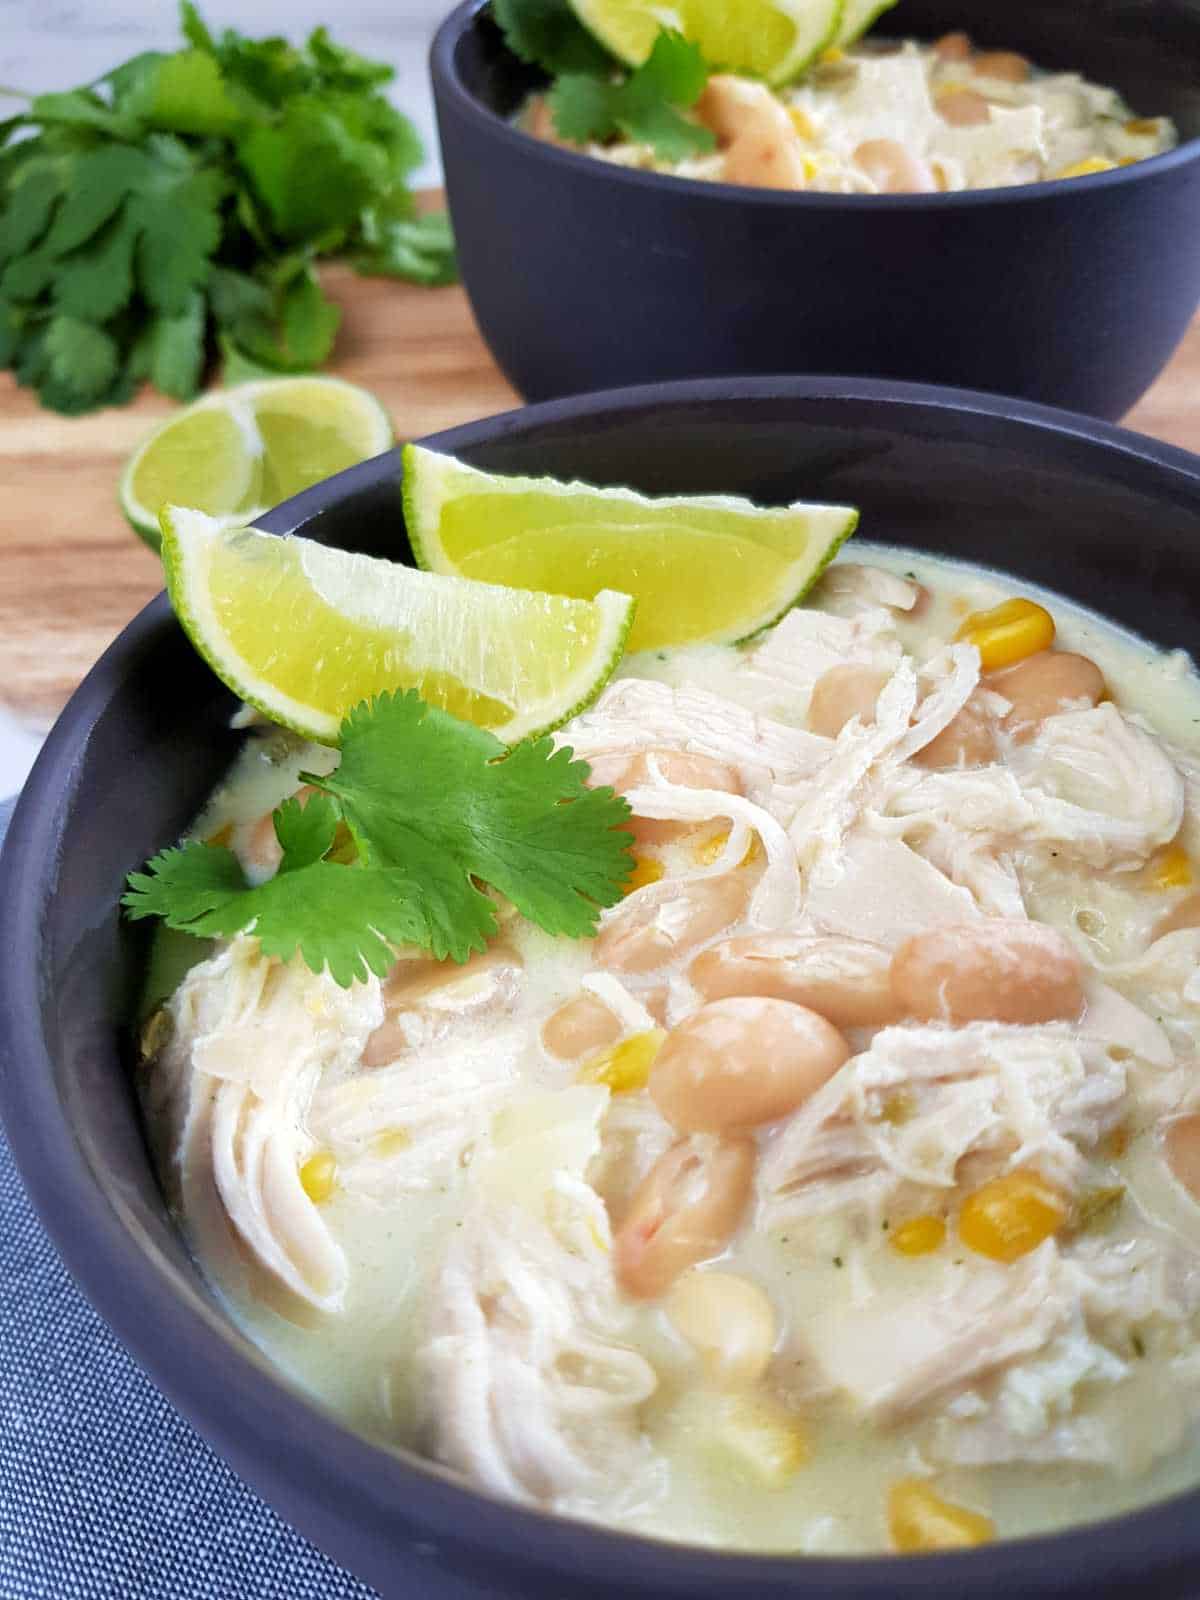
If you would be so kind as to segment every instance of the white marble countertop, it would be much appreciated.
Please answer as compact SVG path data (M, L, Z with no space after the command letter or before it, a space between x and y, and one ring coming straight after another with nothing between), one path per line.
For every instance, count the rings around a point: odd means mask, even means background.
M30 92L69 88L93 80L123 60L143 50L177 48L181 42L174 0L0 0L0 86ZM296 41L324 23L337 41L370 57L391 62L398 71L389 93L417 126L426 147L426 161L415 181L426 186L441 181L426 58L434 30L453 7L454 0L239 0L198 0L199 10L212 29L233 25L250 36L282 34ZM0 705L0 800L20 788L40 744L40 731L20 727Z

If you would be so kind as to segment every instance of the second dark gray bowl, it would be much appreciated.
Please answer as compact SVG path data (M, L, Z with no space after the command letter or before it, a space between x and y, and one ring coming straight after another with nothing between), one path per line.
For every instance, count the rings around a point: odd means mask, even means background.
M511 126L511 117L541 78L509 53L481 0L470 0L447 19L433 46L432 69L448 191L465 283L483 336L506 375L529 400L622 384L698 376L837 371L922 380L1003 392L1116 419L1153 381L1179 342L1200 299L1200 0L903 0L879 31L926 38L964 27L984 46L1018 49L1044 67L1077 70L1120 89L1138 114L1171 114L1184 142L1174 152L1106 174L1015 188L928 196L847 196L756 190L630 171L537 141Z

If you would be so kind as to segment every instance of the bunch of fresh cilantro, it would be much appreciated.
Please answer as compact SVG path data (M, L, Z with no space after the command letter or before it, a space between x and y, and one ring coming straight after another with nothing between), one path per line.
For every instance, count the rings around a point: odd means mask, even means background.
M230 29L214 38L189 0L183 0L180 17L187 47L172 54L143 52L83 89L38 95L0 126L0 360L48 406L71 414L127 400L143 379L180 400L192 397L216 345L244 365L281 372L316 369L329 354L340 313L322 294L314 262L336 252L363 270L438 285L454 278L453 242L445 215L419 216L406 181L423 156L412 126L380 92L394 70L339 47L319 28L300 49L279 38L251 40Z
M123 904L131 918L159 917L171 928L204 939L252 931L265 954L288 960L298 954L315 973L325 970L342 986L391 969L396 944L417 944L439 959L464 961L497 931L496 903L484 885L502 894L525 916L551 934L581 938L594 933L600 909L621 899L633 864L628 805L608 788L588 788L589 768L547 737L506 749L493 735L428 705L413 693L384 694L355 708L341 725L341 763L330 777L303 776L320 791L304 805L292 798L273 813L283 859L275 876L259 886L249 884L233 851L195 840L159 853L142 873L131 873ZM348 852L338 841L343 826L353 844Z
M521 59L543 70L552 80L546 94L555 129L562 139L579 144L621 137L650 147L661 160L677 162L712 151L716 143L713 132L684 114L698 102L711 71L699 49L680 33L663 27L645 63L630 73L578 22L567 0L493 0L493 13L510 49Z

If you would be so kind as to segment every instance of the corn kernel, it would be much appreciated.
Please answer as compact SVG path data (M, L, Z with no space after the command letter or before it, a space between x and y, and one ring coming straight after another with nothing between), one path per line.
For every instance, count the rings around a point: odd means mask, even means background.
M933 1551L974 1546L989 1542L995 1537L994 1523L986 1516L944 1500L922 1479L908 1478L897 1481L889 1490L887 1507L888 1527L893 1548L902 1553Z
M1159 129L1159 120L1152 118L1134 118L1124 123L1124 132L1137 137L1147 137L1155 135Z
M713 1408L714 1441L732 1462L768 1489L783 1488L810 1457L807 1439L798 1419L775 1404L753 1395L730 1395L721 1399Z
M634 856L634 870L626 881L623 891L623 895L628 895L641 888L658 882L663 878L665 870L661 862L652 857L642 856Z
M956 632L956 639L972 644L979 650L982 671L991 672L1013 664L1050 647L1055 638L1055 624L1049 612L1031 600L1016 597L986 611L970 613Z
M304 1192L313 1203L319 1205L329 1199L335 1186L337 1166L334 1156L328 1151L318 1151L306 1160L299 1169L299 1179Z
M1010 1263L1027 1254L1063 1227L1069 1219L1070 1207L1062 1193L1033 1169L1023 1168L991 1180L966 1197L962 1205L958 1220L958 1235L968 1248L993 1260Z
M633 1093L645 1088L652 1067L666 1036L664 1029L655 1028L626 1038L599 1053L587 1062L578 1075L578 1083L606 1085L613 1094Z
M372 1141L371 1149L379 1158L387 1159L399 1154L410 1147L412 1142L411 1134L401 1126L382 1131Z
M1145 869L1145 875L1150 887L1165 891L1191 886L1193 882L1193 873L1187 852L1178 843L1162 847L1152 855Z
M1059 179L1067 179L1110 171L1115 169L1116 163L1110 159L1098 156L1089 156L1061 170L1053 176Z
M814 140L817 136L817 131L811 119L802 108L793 106L788 109L788 115L797 133L806 140Z
M697 863L701 865L713 865L720 857L727 845L730 837L730 830L724 830L704 840L695 847L694 856ZM752 834L750 842L738 866L749 866L761 858L762 850L758 835Z
M941 1217L930 1214L910 1218L890 1231L890 1242L893 1248L902 1255L913 1257L931 1253L939 1249L945 1240L947 1231L945 1222Z

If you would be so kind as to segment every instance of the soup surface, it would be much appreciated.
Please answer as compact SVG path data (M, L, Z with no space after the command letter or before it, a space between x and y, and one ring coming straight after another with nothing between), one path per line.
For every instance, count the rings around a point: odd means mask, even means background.
M1091 83L1076 73L1040 71L1011 51L975 51L964 34L952 34L930 46L911 40L890 47L867 41L847 52L831 51L799 85L774 92L758 81L721 74L711 78L694 115L717 136L716 152L678 162L665 161L648 146L630 142L593 143L586 147L589 154L616 164L698 179L770 188L865 194L950 191L1006 186L1106 171L1169 150L1178 140L1170 119L1134 115L1116 90ZM524 126L538 137L557 138L548 102L536 96L523 113Z
M1192 867L1200 852L1200 688L1185 658L1162 655L1054 596L1022 597L992 573L867 546L831 568L812 601L750 644L630 656L598 701L557 736L631 800L638 879L592 941L555 940L511 914L488 954L461 968L402 953L391 976L345 989L238 936L193 968L149 1027L141 1085L162 1171L202 1265L243 1329L281 1368L355 1427L433 1455L499 1494L657 1536L765 1551L854 1552L973 1543L1105 1516L1196 1482L1193 1422L1200 1404L1200 1122L1195 1057L1200 1030L1200 907ZM255 732L194 830L223 836L259 875L275 870L269 809L337 756L273 730Z

